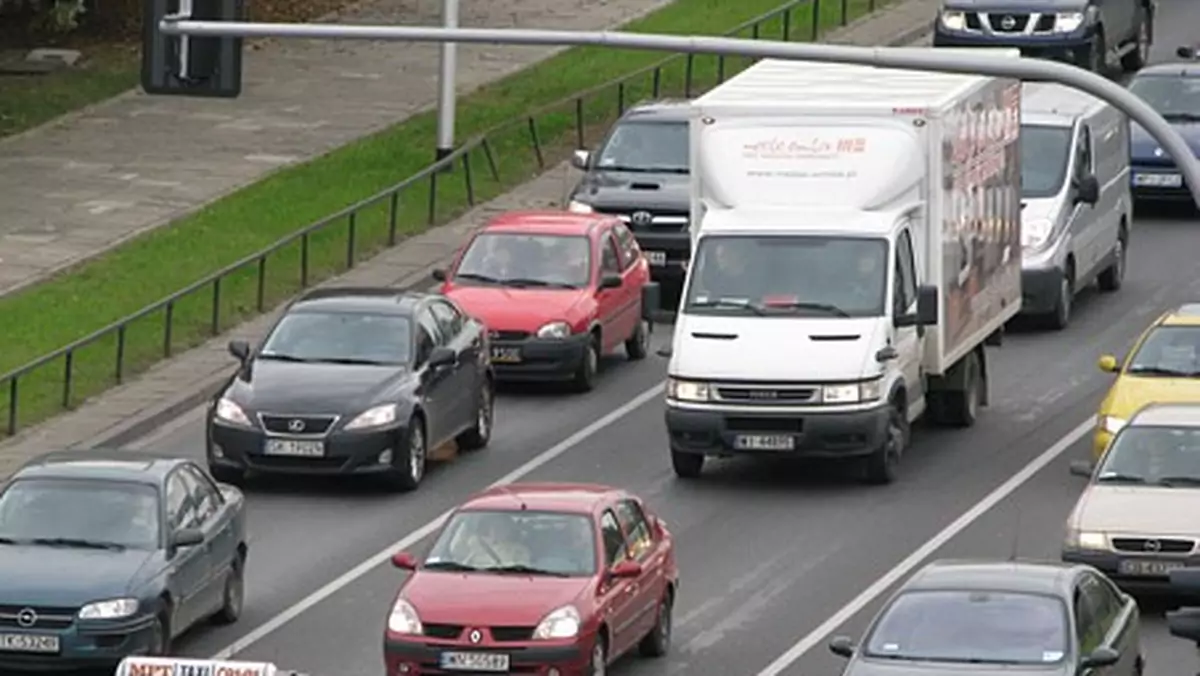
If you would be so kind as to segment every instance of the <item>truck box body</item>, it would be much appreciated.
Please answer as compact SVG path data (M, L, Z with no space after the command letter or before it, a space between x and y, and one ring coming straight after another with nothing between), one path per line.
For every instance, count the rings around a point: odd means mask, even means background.
M826 227L834 229L842 219L852 230L864 211L884 218L915 209L913 236L919 283L936 285L940 290L939 320L925 340L923 366L930 374L943 374L1020 310L1020 188L1018 148L1020 85L1016 80L812 62L763 60L695 100L691 125L692 247L715 211L794 211L798 219L820 212Z

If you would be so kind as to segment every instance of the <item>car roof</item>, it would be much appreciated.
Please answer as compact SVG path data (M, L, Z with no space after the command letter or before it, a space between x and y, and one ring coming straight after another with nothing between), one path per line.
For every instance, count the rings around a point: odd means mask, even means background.
M604 485L583 483L535 483L531 482L491 487L472 496L459 509L466 511L518 511L527 510L582 514L592 514L611 501L628 495L619 489Z
M595 214L581 214L563 211L541 210L525 210L504 213L488 221L484 227L483 232L494 232L531 233L562 236L588 236L597 225L608 222L617 222L614 217Z
M1136 73L1135 77L1143 77L1147 76L1160 77L1170 76L1187 77L1200 77L1200 63L1192 62L1167 62L1147 66L1143 68Z
M1072 591L1072 583L1081 566L1058 562L1027 561L939 560L931 563L913 576L904 586L904 591L921 590L967 590L1039 594L1059 596L1070 595Z
M401 316L410 316L420 304L433 294L385 287L365 287L334 286L315 289L304 294L292 303L288 311L308 311L386 314Z
M691 105L690 100L665 98L656 100L641 102L628 109L622 117L622 121L633 120L655 122L685 122L690 119Z
M1159 319L1158 324L1165 326L1200 326L1200 302L1185 303L1174 310L1164 313Z
M1153 403L1143 407L1134 414L1127 426L1155 426L1200 428L1200 404L1167 404Z
M164 456L118 449L89 449L77 450L52 451L31 460L14 474L14 479L84 479L159 485L173 469L189 461L183 458Z

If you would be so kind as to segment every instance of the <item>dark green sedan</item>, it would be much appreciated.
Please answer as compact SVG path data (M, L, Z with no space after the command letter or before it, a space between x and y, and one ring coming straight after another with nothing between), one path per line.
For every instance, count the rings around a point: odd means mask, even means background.
M217 483L193 461L114 451L92 450L49 454L28 463L12 476L0 496L0 669L109 667L131 654L168 655L172 639L201 621L236 622L243 604L243 572L247 553L245 499L237 488Z

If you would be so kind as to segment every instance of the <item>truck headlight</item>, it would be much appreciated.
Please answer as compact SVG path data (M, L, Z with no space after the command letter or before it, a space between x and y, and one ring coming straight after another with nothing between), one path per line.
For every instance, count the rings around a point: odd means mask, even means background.
M551 339L564 339L571 335L570 325L562 321L553 321L545 324L538 329L536 333L536 338Z
M216 418L224 422L236 425L247 426L253 425L240 405L225 397L223 397L217 401L214 410L214 414Z
M1076 529L1068 529L1065 543L1068 548L1088 550L1102 550L1107 548L1108 544L1106 535L1102 532L1088 531L1083 531Z
M1110 416L1101 416L1100 427L1111 434L1116 434L1127 424L1127 420L1121 418Z
M138 600L133 598L121 598L90 603L82 607L77 616L82 620L111 619L117 619L129 617L137 613L139 606Z
M1054 28L1054 32L1059 33L1071 33L1076 31L1084 24L1087 19L1086 13L1081 12L1061 12L1056 14Z
M821 402L829 404L848 404L868 402L881 399L882 379L874 379L855 383L821 386Z
M594 208L589 204L575 200L571 200L568 205L568 211L574 213L581 213L585 214L590 213L594 213Z
M694 402L705 402L711 400L712 396L710 384L702 382L669 378L667 386L667 398L681 401Z
M1038 250L1044 247L1048 242L1053 231L1053 222L1046 219L1033 219L1028 222L1023 222L1021 226L1021 244L1023 248L1034 250Z
M942 24L947 30L960 31L966 29L966 12L955 10L944 10L941 15L941 20Z

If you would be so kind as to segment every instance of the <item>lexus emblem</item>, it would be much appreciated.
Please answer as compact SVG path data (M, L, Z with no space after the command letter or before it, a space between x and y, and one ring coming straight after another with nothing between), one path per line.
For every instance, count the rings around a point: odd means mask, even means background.
M1159 552L1161 549L1161 544L1158 540L1152 539L1147 539L1143 545L1143 549L1148 552Z
M631 218L632 223L637 226L645 226L651 224L653 218L650 212L646 211L637 211L632 213Z
M16 620L18 625L23 628L28 628L32 627L36 624L38 617L36 612L31 608L26 607L22 609L17 613Z
M1011 15L1007 15L1002 18L1001 23L1001 27L1005 30L1012 30L1016 25L1016 19Z
M472 629L468 636L469 641L473 644L477 644L481 642L482 638L482 632L478 629Z
M288 422L287 428L290 432L297 433L303 432L305 428L305 422L300 419L293 419Z

